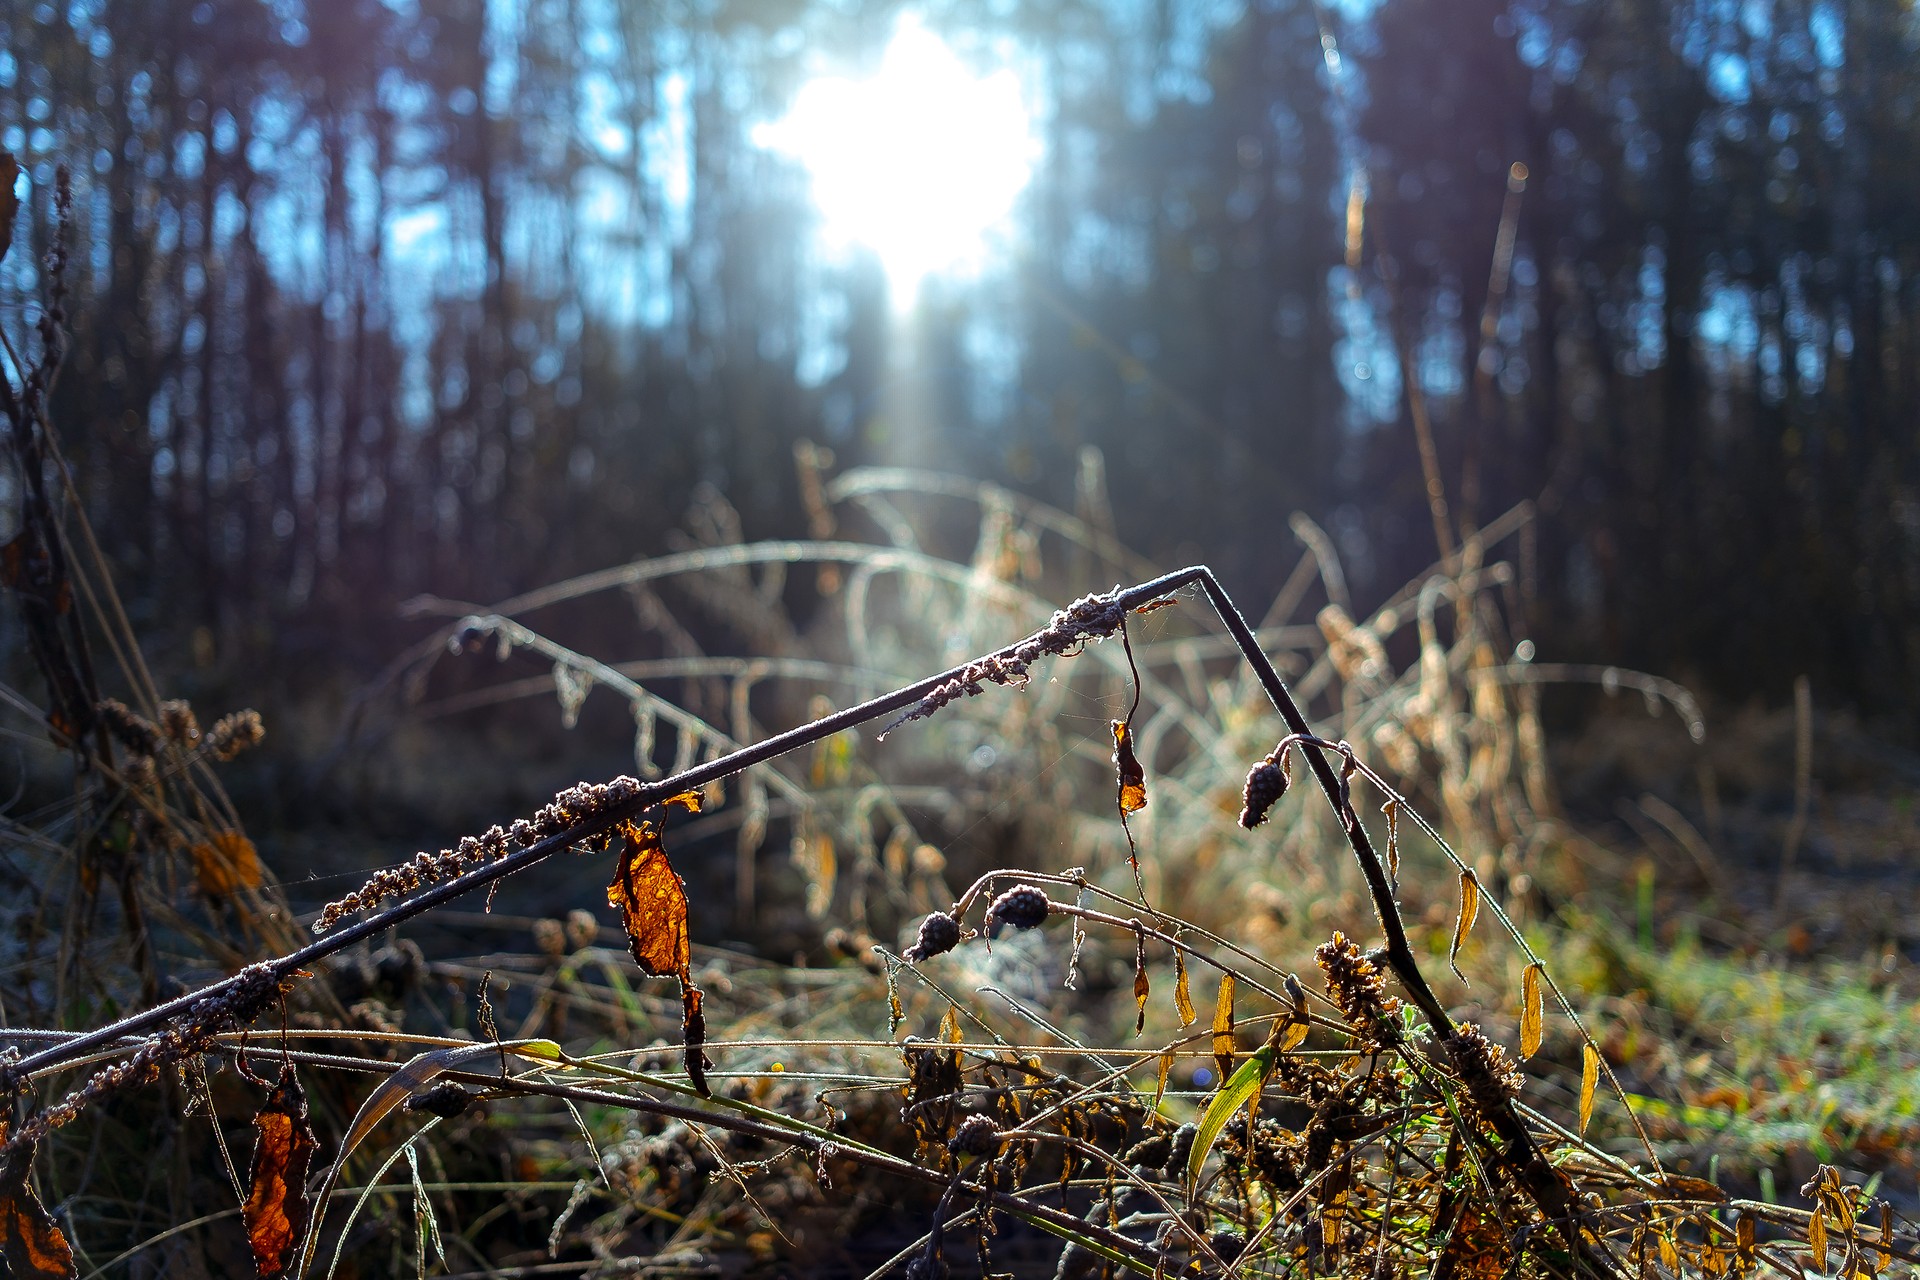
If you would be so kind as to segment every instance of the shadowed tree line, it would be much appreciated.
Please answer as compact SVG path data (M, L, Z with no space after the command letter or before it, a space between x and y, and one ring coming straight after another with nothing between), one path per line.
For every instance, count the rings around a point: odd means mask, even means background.
M29 346L56 162L73 168L72 348L53 403L81 491L142 623L183 636L200 627L222 657L372 661L392 651L394 604L419 590L480 600L664 546L701 482L727 493L755 537L805 529L792 447L822 440L845 462L897 461L970 470L1073 504L1087 445L1103 450L1119 536L1146 552L1213 561L1238 592L1274 589L1297 555L1286 515L1305 508L1330 530L1363 603L1519 500L1541 514L1524 557L1535 631L1552 654L1636 662L1777 698L1804 671L1835 697L1912 723L1920 658L1920 34L1908 4L1785 0L1388 0L1367 14L1295 3L941 5L929 16L967 50L999 36L1025 50L1046 150L1024 210L1020 259L975 287L935 284L911 328L893 319L877 268L812 248L803 177L749 141L827 48L877 53L895 6L778 2L645 6L598 0L96 2L23 6L0 22L0 142L27 168L26 207L0 275L0 324ZM909 363L937 428L903 419L887 387ZM1427 426L1435 472L1423 470L1415 417Z

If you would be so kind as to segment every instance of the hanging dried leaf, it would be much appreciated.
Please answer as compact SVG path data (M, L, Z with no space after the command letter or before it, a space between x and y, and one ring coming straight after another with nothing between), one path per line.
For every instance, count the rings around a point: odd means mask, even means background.
M309 1121L307 1103L292 1063L285 1064L278 1082L253 1122L258 1135L250 1169L248 1190L242 1214L260 1278L282 1276L290 1266L305 1230L311 1205L304 1191L309 1164L317 1143Z
M1232 1073L1235 1054L1234 1021L1234 979L1232 973L1222 975L1212 1022L1213 1049L1221 1080L1226 1080Z
M1110 724L1115 743L1114 758L1118 777L1118 806L1123 816L1145 809L1147 801L1143 769L1135 754L1127 722L1115 719Z
M1159 1056L1157 1083L1153 1109L1158 1110L1165 1095L1167 1085L1175 1059L1175 1055L1170 1048Z
M939 1029L939 1037L943 1043L962 1043L964 1038L958 1007L950 1004L942 1018Z
M1136 1036L1144 1030L1145 1008L1149 997L1150 985L1146 969L1145 928L1136 920L1135 925L1136 942L1135 971L1133 988L1137 1007Z
M1583 1047L1583 1059L1582 1080L1579 1098L1579 1117L1578 1132L1583 1136L1591 1119L1598 1081L1600 1061L1598 1049L1589 1041Z
M34 1147L17 1148L0 1163L0 1261L4 1261L6 1275L20 1280L69 1280L77 1275L70 1244L40 1202L29 1181Z
M1468 981L1457 965L1457 956L1477 916L1480 898L1480 890L1477 877L1470 869L1462 868L1460 875L1460 898L1458 914L1449 952L1449 967L1464 983Z
M224 899L242 889L258 889L263 882L263 871L254 843L240 832L224 831L213 834L208 841L194 844L189 849L199 890L208 899Z
M706 1038L701 993L691 980L688 906L683 880L673 871L665 852L660 829L651 821L623 823L624 846L606 897L620 912L628 935L631 952L642 971L655 976L673 976L680 982L683 1005L683 1039L685 1063L690 1081L703 1097L708 1095L703 1068L709 1065L700 1048ZM666 805L698 813L702 801L698 792L685 792L667 800Z
M1827 1268L1828 1245L1826 1215L1826 1207L1824 1202L1816 1205L1809 1223L1808 1232L1808 1240L1813 1268L1820 1272L1825 1272Z
M1540 1048L1543 1038L1543 1015L1541 981L1543 965L1536 961L1527 966L1523 974L1521 1029L1521 1058L1531 1057Z
M623 826L625 845L607 892L608 903L620 911L629 939L631 953L643 971L654 976L672 976L688 981L690 963L690 938L688 930L688 905L682 880L672 869L665 852L659 827L644 820Z
M1387 835L1386 844L1387 866L1390 883L1397 888L1398 873L1400 861L1398 837L1399 802L1397 798L1389 798L1382 806L1382 810L1387 820Z
M705 1075L705 1069L713 1064L704 1054L703 1047L707 1036L703 1010L703 994L699 988L683 980L681 990L683 1005L683 1062L690 1082L700 1096L709 1098L711 1094Z
M1175 1003L1182 1028L1190 1026L1197 1020L1197 1012L1192 1002L1189 989L1189 978L1182 952L1176 947L1174 954L1176 969Z

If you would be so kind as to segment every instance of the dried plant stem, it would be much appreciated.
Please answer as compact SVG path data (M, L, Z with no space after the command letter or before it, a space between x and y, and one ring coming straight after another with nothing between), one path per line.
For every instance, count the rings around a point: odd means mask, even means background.
M1059 641L1076 626L1082 637L1111 635L1130 611L1198 583L1292 734L1313 741L1312 729L1237 606L1206 566L1191 566L1132 587L1085 599L1041 632L975 660L653 783L623 787L623 798L598 808L553 834L334 931L264 967L277 983L360 940L602 834L680 792L693 790L880 717L919 707L925 715L955 697L978 691L980 681L1017 665L1022 672L1036 645L1053 654L1073 650ZM1436 1036L1451 1043L1456 1026L1418 967L1385 866L1352 807L1350 793L1322 747L1304 740L1299 748L1337 814L1367 884L1386 943L1386 961ZM1484 1114L1499 1140L1498 1159L1563 1234L1581 1269L1608 1276L1618 1270L1570 1225L1579 1220L1569 1185L1549 1166L1515 1109L1509 1102ZM14 1066L14 1079L55 1069L125 1036L144 1033L237 986L237 976L26 1057ZM710 1113L701 1111L690 1116L711 1123Z

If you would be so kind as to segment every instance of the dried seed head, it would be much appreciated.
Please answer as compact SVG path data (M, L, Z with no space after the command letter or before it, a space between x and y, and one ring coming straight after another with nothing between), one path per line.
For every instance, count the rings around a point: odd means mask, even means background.
M576 908L568 913L565 923L565 939L570 948L578 950L593 944L598 938L598 921L591 911Z
M1519 1093L1524 1078L1508 1059L1503 1049L1488 1039L1475 1023L1460 1023L1445 1043L1470 1099L1481 1115L1494 1115L1504 1109Z
M176 744L187 747L193 746L201 736L197 720L189 704L183 700L171 700L159 704L160 727L167 739Z
M1127 1164L1151 1170L1157 1170L1165 1167L1172 1149L1173 1133L1163 1132L1143 1139L1125 1152L1123 1158Z
M264 727L262 719L256 711L249 709L223 716L206 735L205 749L219 761L228 761L259 743L264 738Z
M1164 1167L1179 1170L1185 1169L1198 1133L1197 1126L1191 1123L1185 1123L1174 1130Z
M408 1110L427 1113L445 1119L451 1119L464 1113L473 1103L475 1095L457 1083L451 1082L442 1082L408 1098L405 1105Z
M543 918L535 921L532 930L536 946L540 952L550 957L559 958L567 952L567 942L565 928L559 919Z
M1328 994L1353 1030L1365 1039L1386 1044L1397 1036L1393 1021L1401 1002L1386 993L1384 977L1380 968L1341 932L1336 931L1329 941L1316 949L1315 958L1325 977Z
M134 757L151 757L159 751L161 745L160 732L154 724L134 712L123 703L114 699L104 699L97 704L95 710L111 736L125 747Z
M1223 1263L1233 1264L1244 1251L1247 1243L1246 1238L1242 1233L1230 1230L1221 1230L1213 1233L1209 1241L1210 1247Z
M904 956L908 961L919 962L932 956L951 951L961 939L961 929L954 917L945 912L934 912L924 919L919 928L916 943L905 951Z
M1285 771L1271 756L1255 764L1247 775L1243 795L1243 809L1238 820L1242 827L1251 830L1264 822L1270 809L1284 794L1288 784Z
M986 1157L997 1153L1004 1140L1000 1128L991 1117L980 1113L973 1113L966 1118L948 1144L949 1151L957 1156Z
M1034 885L1019 885L996 898L986 914L985 923L989 936L996 936L1002 925L1024 930L1036 927L1047 918L1051 905L1044 891Z

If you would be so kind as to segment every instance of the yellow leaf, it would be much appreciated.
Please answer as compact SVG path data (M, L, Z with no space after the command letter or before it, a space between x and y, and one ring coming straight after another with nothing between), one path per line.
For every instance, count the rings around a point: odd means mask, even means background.
M1479 906L1480 892L1477 876L1470 869L1462 868L1460 875L1460 898L1458 914L1449 952L1449 966L1462 981L1466 981L1457 964L1457 956L1476 918Z
M1539 1050L1543 1039L1543 1020L1541 984L1542 966L1538 961L1528 964L1523 974L1521 1033L1521 1058L1530 1057Z
M264 879L256 848L248 838L238 831L215 832L208 841L191 845L189 854L194 864L195 878L201 893L209 899L225 898L242 889L258 889Z
M1826 1268L1828 1249L1827 1230L1824 1204L1817 1204L1809 1224L1808 1237L1812 1263L1815 1270L1824 1272Z
M1222 975L1212 1023L1213 1049L1222 1081L1232 1073L1235 1052L1234 1025L1234 979L1231 973Z
M1579 1101L1579 1119L1578 1132L1584 1135L1591 1118L1598 1081L1600 1060L1598 1051L1590 1041L1583 1046L1583 1063L1582 1080Z
M1176 1056L1170 1048L1159 1056L1158 1077L1154 1102L1154 1110L1158 1110L1164 1097L1166 1088Z
M1182 1027L1191 1026L1197 1019L1197 1013L1190 996L1188 974L1181 951L1177 947L1175 951L1176 977L1175 1002Z
M1658 1233L1656 1239L1657 1247L1661 1263L1671 1271L1679 1271L1679 1257L1676 1245L1669 1231L1663 1228Z

